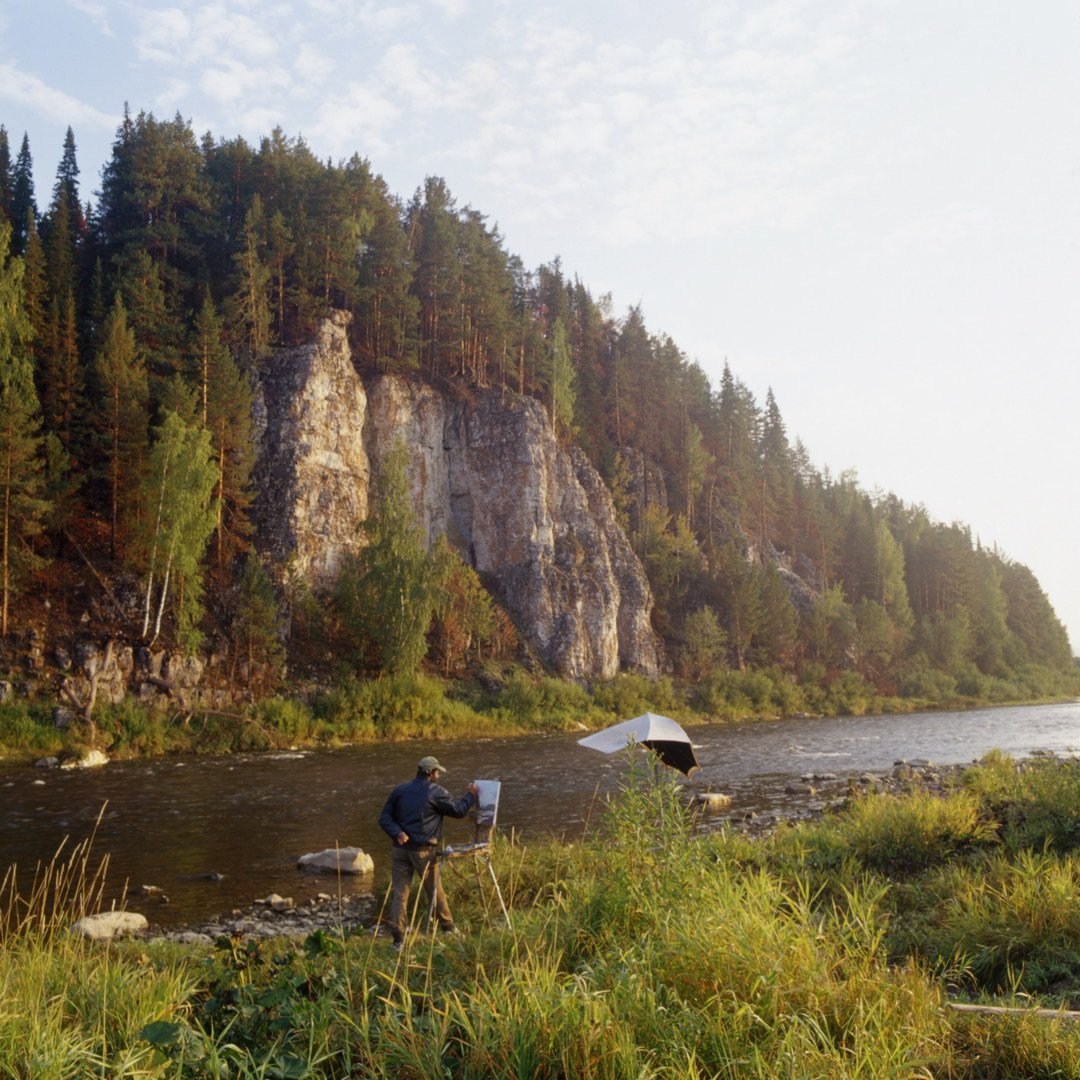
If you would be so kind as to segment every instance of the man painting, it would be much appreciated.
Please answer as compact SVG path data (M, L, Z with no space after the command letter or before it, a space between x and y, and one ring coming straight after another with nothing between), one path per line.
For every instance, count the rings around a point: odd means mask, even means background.
M464 818L477 801L478 788L475 783L469 784L464 795L455 800L438 782L445 770L434 756L426 756L419 761L415 778L395 787L388 797L379 818L379 824L393 842L391 865L392 895L390 922L395 948L400 948L405 936L408 902L413 874L419 874L430 906L443 933L455 933L456 929L440 882L437 856L444 817Z

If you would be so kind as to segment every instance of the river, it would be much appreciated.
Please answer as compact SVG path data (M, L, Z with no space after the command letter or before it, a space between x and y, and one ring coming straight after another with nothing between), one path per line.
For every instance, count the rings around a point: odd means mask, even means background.
M616 788L623 762L577 746L575 733L489 740L395 744L334 750L116 762L95 770L55 771L0 763L0 873L14 862L24 883L39 860L47 861L64 838L84 839L105 807L93 851L109 855L109 896L129 882L129 908L142 911L158 926L193 923L275 892L300 900L333 886L333 879L310 877L294 869L298 855L336 845L361 847L375 855L379 887L387 864L388 843L375 822L390 787L414 774L419 756L435 752L448 770L444 783L457 795L473 777L499 778L504 783L498 827L527 836L544 832L580 836L600 797ZM836 773L837 780L823 785L823 794L841 793L847 777L889 770L897 758L927 758L942 765L968 762L997 747L1020 757L1036 749L1068 753L1080 748L1080 701L1065 704L851 718L756 721L690 728L702 768L688 784L690 791L718 790L733 795L733 815L787 813L807 798L784 794L791 781L807 773ZM169 905L136 895L143 883L167 892ZM467 824L448 820L445 840L467 840ZM370 879L351 887L371 889Z

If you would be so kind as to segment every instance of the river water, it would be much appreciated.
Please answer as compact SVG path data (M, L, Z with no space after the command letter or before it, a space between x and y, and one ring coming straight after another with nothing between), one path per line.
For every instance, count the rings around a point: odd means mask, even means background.
M104 806L94 848L95 855L109 854L109 896L129 883L129 906L160 926L195 923L274 892L300 900L337 887L333 879L309 877L294 868L299 855L333 846L359 846L375 855L377 888L384 884L389 844L375 822L390 787L414 774L418 758L435 752L449 772L443 781L456 796L473 777L503 780L499 828L526 836L545 832L579 836L602 797L616 787L626 763L577 746L575 734L558 734L492 740L393 744L336 750L110 763L101 769L66 772L0 764L0 873L14 862L24 883L38 861L47 861L66 836L77 842L88 836ZM1080 749L1080 701L1066 704L852 718L755 721L690 729L702 768L687 785L690 791L723 791L733 796L732 815L787 813L807 800L784 792L792 780L808 773L835 773L838 780L820 786L841 793L847 777L890 769L899 758L927 758L942 765L968 762L997 747L1020 757L1036 749L1067 753ZM468 824L447 820L446 841L469 839ZM143 883L167 892L168 905L135 894ZM370 891L371 879L354 882L352 889Z

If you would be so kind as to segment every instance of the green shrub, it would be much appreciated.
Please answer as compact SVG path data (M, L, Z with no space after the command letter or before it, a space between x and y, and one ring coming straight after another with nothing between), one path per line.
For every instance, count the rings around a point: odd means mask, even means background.
M983 816L983 803L974 793L962 791L943 797L917 791L905 796L871 795L856 797L840 815L778 834L773 843L776 853L811 867L839 868L847 861L872 870L909 873L946 860L971 847L996 841L996 825Z
M968 980L973 989L998 992L1012 989L1030 993L1045 993L1064 985L1080 1004L1080 906L1075 901L1080 892L1080 858L1075 854L1060 857L1048 852L1021 851L1014 859L1003 852L974 864L959 864L939 869L918 884L917 895L896 937L894 947L920 955L936 967Z
M1016 768L1009 757L999 754L985 756L978 766L965 771L963 779L965 786L985 800L994 814L1003 821L1003 841L1012 850L1047 847L1060 852L1069 852L1080 846L1080 762L1075 759L1033 759Z
M649 679L643 675L632 673L620 673L613 679L595 684L592 689L592 700L597 708L615 720L628 719L648 711L669 715L677 714L683 707L683 703L669 678Z
M18 752L38 754L52 754L58 751L63 744L62 736L52 723L49 709L45 706L24 701L0 702L0 752Z

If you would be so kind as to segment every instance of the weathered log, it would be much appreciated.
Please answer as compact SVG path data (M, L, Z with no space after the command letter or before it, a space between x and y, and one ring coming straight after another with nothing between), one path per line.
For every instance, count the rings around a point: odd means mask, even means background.
M1015 1007L981 1005L953 1002L947 1002L948 1006L955 1011L965 1013L984 1015L1031 1015L1049 1019L1080 1020L1080 1012L1060 1009Z

